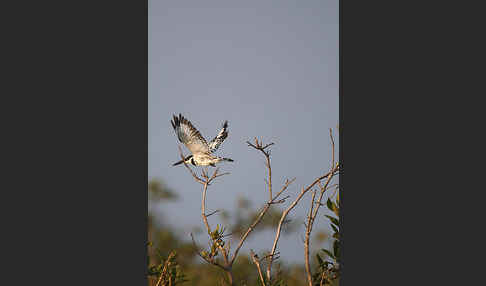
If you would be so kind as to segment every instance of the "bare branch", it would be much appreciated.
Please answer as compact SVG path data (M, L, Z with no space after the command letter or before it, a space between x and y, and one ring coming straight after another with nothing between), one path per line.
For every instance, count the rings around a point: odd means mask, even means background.
M203 187L203 191L201 205L201 215L209 236L212 242L216 244L220 250L223 256L224 260L227 265L228 262L228 258L226 250L220 243L211 236L211 229L208 222L207 216L205 213L206 196L208 183L209 180L207 180L204 185ZM218 173L216 169L215 174ZM215 176L213 173L213 177Z
M185 157L184 156L182 152L182 150L180 146L178 146L179 152L184 165L188 170L197 182L204 184L205 182L195 174L193 170L190 168L184 160Z
M240 240L236 248L230 263L231 266L234 262L237 256L239 251L247 237L250 233L256 226L261 220L267 211L270 205L270 204L267 203L259 214L255 221L254 221L240 239Z
M205 180L206 181L209 179L207 171L207 167L203 167L205 168L202 168L201 173L202 171L202 176Z
M260 263L260 261L258 257L253 251L254 250L250 250L251 257L253 261L257 268L259 275L260 280L263 286L266 286L262 273Z
M321 277L320 286L324 286L325 281L326 273L324 270L321 275Z
M274 255L270 254L267 255L261 258L260 260L266 260L270 258L273 260L276 260L281 257L279 256L280 252L276 252Z
M202 178L198 177L192 169L183 161L184 165L188 170L196 181L203 185L203 188L201 204L201 216L209 236L212 243L216 245L220 251L223 257L224 261L224 266L218 262L212 257L209 258L201 255L198 250L197 254L207 262L216 266L217 266L225 271L228 278L229 284L232 285L233 277L231 271L231 265L229 265L228 257L229 249L229 245L227 250L220 244L219 239L215 239L211 234L211 229L207 218L211 215L217 213L218 210L206 215L205 207L206 205L206 200L207 188L213 180L221 176L229 174L230 173L223 173L219 174L219 168L217 168L211 176L209 176L208 169L203 167L202 172ZM181 149L179 145L179 150L181 158L184 159ZM191 237L193 238L193 243L195 244L194 238L191 233Z
M308 282L309 286L312 286L312 277L310 268L309 255L309 239L313 223L313 210L315 199L316 192L315 189L312 193L311 205L310 206L306 228L304 247L305 249L305 268Z
M331 168L334 168L335 162L335 146L334 139L332 133L332 129L330 129L330 136L332 148L332 163Z
M244 242L253 229L255 228L262 219L272 204L283 203L288 196L276 202L276 200L288 187L291 183L295 181L295 178L289 181L288 178L284 185L274 198L272 195L272 177L270 158L270 152L264 150L275 143L271 143L263 146L261 140L260 143L256 137L255 139L255 144L250 143L252 142L247 141L248 146L252 147L257 150L263 153L266 159L266 165L268 169L268 182L267 180L269 195L269 199L255 220L241 237L229 265L233 264ZM273 251L271 255L273 257L276 251Z
M258 215L241 237L232 256L229 243L224 247L222 241L224 229L217 237L211 233L211 229L208 221L208 217L220 211L218 209L206 215L206 201L207 189L211 182L218 177L229 174L225 173L220 174L218 167L211 176L207 168L203 168L201 177L197 176L195 172L183 161L185 166L197 182L203 185L202 199L201 204L201 216L212 243L211 247L217 246L221 253L224 259L224 263L217 261L213 255L203 257L198 250L198 255L211 264L218 266L226 272L230 286L233 282L232 271L232 267L244 243L249 235L256 227L260 223L272 204L280 204L285 202L291 196L280 197L296 179L286 179L284 184L274 197L273 195L272 176L272 170L270 157L271 153L270 147L275 143L264 144L255 137L254 143L247 141L248 146L260 151L264 155L266 160L265 165L268 170L268 177L265 181L268 187L268 200L261 210ZM271 281L271 269L273 261L279 258L276 251L283 225L289 222L287 218L288 214L292 211L306 193L318 183L320 189L319 198L316 200L317 191L312 191L312 200L308 218L306 225L306 238L304 239L306 250L306 268L309 282L312 283L309 277L310 272L309 253L310 244L309 239L315 218L321 205L323 194L329 187L329 183L334 175L339 174L340 170L339 162L335 164L334 149L334 139L332 135L332 129L330 129L331 142L332 146L332 166L329 172L315 179L311 184L306 187L302 187L301 191L292 203L283 211L278 224L271 252L263 258L259 258L251 249L251 256L253 261L258 269L260 281L265 286L265 280L262 272L261 265L262 259L268 260L266 275L267 280ZM180 146L179 151L182 159L185 159ZM324 187L320 182L327 178ZM194 245L196 246L193 236L191 235Z
M287 199L291 197L289 196L287 196L279 200L275 201L275 197L274 200L271 200L273 201L268 204L280 204L285 202L286 200Z
M277 228L276 234L273 245L271 253L273 254L276 250L277 245L280 235L282 225L285 219L288 214L297 204L306 192L312 188L322 180L327 178L326 187L331 179L339 170L339 162L334 166L334 155L335 151L334 140L332 136L332 130L330 130L331 141L332 149L332 159L333 165L328 173L318 178L306 188L302 188L301 192L291 205L283 212ZM315 216L312 216L312 212L311 211L306 227L311 229ZM267 268L267 278L270 279L271 273L272 261L269 261ZM319 207L321 203L322 196L325 190L321 189L320 197L318 201L319 205L316 207L315 214L316 216ZM314 191L312 207L314 205L315 193ZM309 280L310 285L312 286L312 282L313 281Z
M270 146L274 145L274 143L270 143L264 146L263 146L261 141L260 143L256 137L255 138L255 144L253 144L248 141L246 143L250 146L263 152L265 152L266 151L264 150Z
M305 265L308 282L309 286L312 286L312 278L310 268L309 259L310 237L315 219L316 219L319 209L323 205L322 198L324 193L328 188L329 183L332 178L336 174L338 166L331 169L331 175L327 179L324 186L322 186L320 181L318 182L320 189L319 199L315 203L315 190L313 193L311 207L309 212L308 221L306 227L305 240L304 244L305 248ZM314 210L314 205L316 206Z
M255 145L251 143L248 140L246 143L257 150L261 151L264 155L266 159L266 163L265 164L268 170L268 181L266 181L267 185L268 185L269 197L269 201L273 200L272 199L272 171L270 161L270 150L266 151L264 150L267 148L275 143L271 143L264 146L262 146L262 142L259 142L257 138L255 138Z
M220 212L220 210L216 210L210 213L205 215L207 217L208 217L219 212Z
M331 176L328 177L323 187L319 181L320 193L319 198L317 202L316 201L317 206L313 215L313 221L317 215L318 212L320 207L321 206L323 205L322 200L323 195L324 193L328 188L328 186L335 173L335 169L332 169L333 172Z
M305 265L308 283L309 286L312 286L312 278L310 268L309 258L310 238L314 222L317 216L319 209L323 205L322 200L324 193L328 188L329 184L331 180L336 174L339 170L339 163L335 164L334 154L335 150L334 140L332 134L332 129L330 129L330 134L332 149L332 166L324 186L322 186L321 181L317 181L320 189L319 197L317 201L315 201L315 197L316 191L313 192L313 194L306 227L305 240L304 244L305 248ZM313 208L315 204L315 209Z
M202 196L201 207L201 215L204 223L206 227L208 233L212 232L211 231L207 218L207 217L205 214L205 205L207 189L208 184L204 184Z
M184 160L184 156L182 152L180 145L179 148L179 152L185 166L197 182L203 185L202 199L201 204L201 214L204 224L212 242L216 244L220 250L223 256L224 260L227 265L228 261L228 253L224 247L216 240L211 237L210 232L211 234L211 229L207 219L207 217L219 211L213 212L207 215L205 211L206 199L207 188L214 179L221 176L229 174L230 173L225 173L219 174L219 169L218 167L210 177L207 168L202 168L202 178L198 177L192 169L188 166ZM224 266L223 266L226 271L231 270Z
M272 249L271 254L274 254L276 250L277 244L280 237L281 229L286 217L290 211L294 208L307 191L309 190L316 184L325 178L326 178L331 175L331 172L329 172L324 175L319 177L312 183L307 187L306 188L302 188L302 190L298 196L287 209L283 212L280 220L278 225L274 241ZM267 266L267 278L270 279L271 275L272 260L271 262L270 260Z
M218 174L219 170L219 168L217 168L211 177L207 180L208 184L208 185L215 179L222 176L230 174L229 172Z
M272 177L270 159L270 155L269 151L264 150L275 143L272 143L262 146L262 142L259 142L257 138L255 138L255 144L250 143L252 142L247 141L248 146L252 147L257 150L261 151L264 155L266 159L266 164L268 171L268 181L267 181L269 195L269 199L267 203L254 221L240 239L240 240L236 248L232 258L230 262L230 266L234 263L239 251L243 244L246 239L251 232L261 220L264 216L273 202L272 193Z
M269 143L271 144L268 144L263 147L262 148L262 149L266 149L268 147L272 145L274 145L274 143Z
M157 286L161 283L162 279L167 275L167 271L169 264L171 258L175 256L175 253L173 252L171 252L165 262L164 265L163 269L157 282L156 285Z
M296 178L294 178L289 181L287 178L286 181L283 187L282 188L276 195L273 199L273 200L277 199L280 195L281 194L288 188L288 186L296 180Z

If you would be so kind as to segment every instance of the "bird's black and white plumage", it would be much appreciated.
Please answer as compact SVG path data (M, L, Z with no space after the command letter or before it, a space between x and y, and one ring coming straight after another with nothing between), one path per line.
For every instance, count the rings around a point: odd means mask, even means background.
M191 152L192 154L185 158L184 160L187 164L190 163L196 166L207 166L209 165L214 167L216 163L223 161L228 161L233 162L233 159L220 157L212 155L227 137L228 135L228 121L224 122L221 130L208 144L197 129L192 124L192 123L180 114L178 116L173 115L171 123L180 142L184 144ZM175 166L183 163L183 159L173 164Z

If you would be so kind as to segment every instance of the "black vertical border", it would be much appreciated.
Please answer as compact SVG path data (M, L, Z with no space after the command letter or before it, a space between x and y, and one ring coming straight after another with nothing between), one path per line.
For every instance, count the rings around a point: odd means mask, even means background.
M343 133L343 87L343 72L342 50L343 46L342 37L343 13L342 4L342 0L339 0L339 28L338 26L339 34L339 80L339 162L340 166L339 183L339 195L340 197L339 206L340 250L340 257L338 258L341 270L340 285L346 285L345 279L344 252L345 248L344 239L344 233L345 229L344 224L344 202L345 198L344 185L344 155L343 148L344 144Z
M10 281L1 284L98 285L147 285L147 174L148 44L148 1L87 1L54 1L6 3L5 11L7 32L2 35L5 59L2 64L7 71L3 86L7 88L2 106L7 128L2 128L2 141L9 144L2 159L7 168L2 180L3 185L2 209L8 222L2 230L5 249L1 254L8 262L2 276Z
M340 0L340 160L343 171L340 176L341 196L341 231L347 235L342 241L341 262L345 260L340 285L472 285L478 283L470 274L474 263L464 255L478 252L473 248L466 250L476 235L471 233L475 226L466 222L474 217L470 210L480 210L472 205L473 199L462 192L469 190L475 192L482 183L473 186L469 181L475 175L453 177L459 166L472 166L466 160L478 160L477 154L466 155L473 140L464 134L476 134L483 126L468 130L479 113L471 109L472 105L483 107L481 103L464 106L471 101L467 94L476 95L485 88L472 85L478 75L484 73L470 67L479 64L478 55L484 54L484 44L479 45L477 35L482 35L480 8L454 3L425 1L413 2ZM456 271L455 262L462 266L464 271ZM461 234L454 234L457 228Z

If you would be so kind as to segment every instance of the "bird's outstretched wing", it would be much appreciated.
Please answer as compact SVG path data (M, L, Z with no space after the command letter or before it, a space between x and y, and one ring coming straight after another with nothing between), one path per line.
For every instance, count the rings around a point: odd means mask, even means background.
M228 127L228 123L229 122L225 121L222 128L216 137L211 140L208 145L211 153L214 153L227 137L228 136L228 132L227 129Z
M199 131L194 127L190 121L185 118L180 114L178 117L173 114L173 120L170 121L173 127L180 142L184 144L193 154L198 153L209 153L209 147L205 139L201 135Z

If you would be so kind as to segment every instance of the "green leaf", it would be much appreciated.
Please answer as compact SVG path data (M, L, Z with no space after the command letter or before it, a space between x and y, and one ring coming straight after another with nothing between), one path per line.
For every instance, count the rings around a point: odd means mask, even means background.
M333 234L332 237L338 240L339 240L339 233L337 232Z
M340 246L339 241L335 240L337 241L334 241L333 246L333 250L336 258L339 257L339 248Z
M331 226L335 233L339 233L339 231L337 227L333 224L331 224Z
M335 257L329 250L325 249L320 249L323 251L329 256L332 258L336 258Z
M322 259L319 255L320 254L316 254L316 257L320 266L321 265L323 264L323 260Z
M328 217L331 221L331 222L335 224L337 226L339 226L339 220L331 216L327 215L324 216Z
M327 205L328 209L332 211L333 209L333 204L331 200L330 199L329 197L327 200Z
M335 215L339 217L339 210L338 206L334 204L335 209L333 210L334 214L337 214Z

